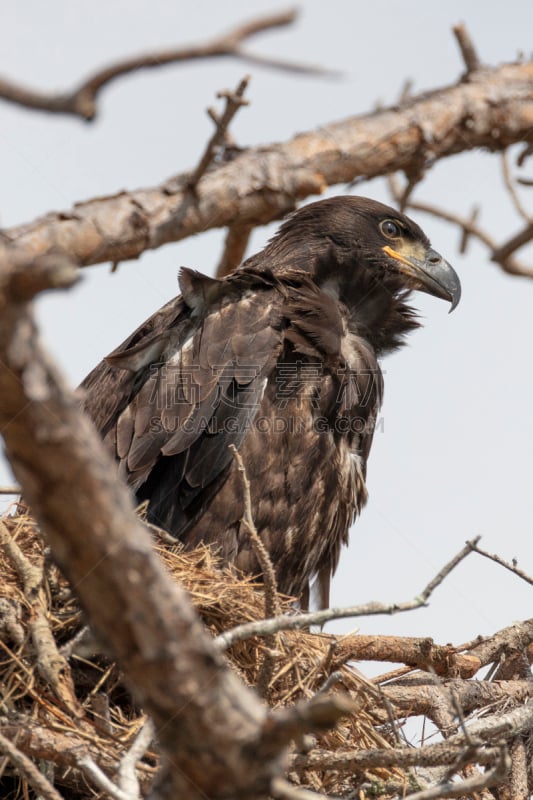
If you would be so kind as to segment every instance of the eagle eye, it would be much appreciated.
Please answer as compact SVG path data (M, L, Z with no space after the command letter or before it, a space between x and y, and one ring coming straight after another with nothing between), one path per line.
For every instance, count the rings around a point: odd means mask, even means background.
M380 223L380 227L381 231L387 238L394 239L401 237L401 230L398 224L392 220L386 219Z

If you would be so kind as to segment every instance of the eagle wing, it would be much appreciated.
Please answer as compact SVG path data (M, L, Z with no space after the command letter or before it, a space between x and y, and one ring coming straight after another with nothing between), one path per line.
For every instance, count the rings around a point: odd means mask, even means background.
M327 605L329 583L354 515L366 501L365 468L373 431L372 418L381 400L381 376L371 347L348 332L346 309L299 270L287 271L281 276L243 269L225 279L215 280L186 269L179 274L182 296L163 307L87 377L82 386L86 391L86 407L119 462L119 470L140 501L149 500L149 519L191 547L202 541L216 544L224 560L252 573L260 571L248 535L240 528L243 511L242 487L229 445L240 449L250 481L255 522L275 565L281 591L297 595L305 594L310 577L317 576L320 605Z
M119 471L140 499L150 498L150 518L180 538L223 481L232 456L230 445L239 447L259 407L268 375L275 363L281 347L281 297L276 279L244 271L224 280L213 279L183 268L179 276L182 295L163 307L88 375L81 387L85 395L85 408L119 462Z

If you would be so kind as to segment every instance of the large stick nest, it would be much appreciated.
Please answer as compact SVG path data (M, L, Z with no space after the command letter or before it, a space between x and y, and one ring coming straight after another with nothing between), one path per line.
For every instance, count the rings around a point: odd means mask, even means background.
M69 798L94 797L94 791L88 786L76 765L83 749L111 776L146 719L123 683L121 672L91 635L72 589L50 558L40 532L30 516L20 513L0 519L4 534L10 537L20 557L0 547L0 611L1 641L0 683L2 690L0 713L8 725L17 726L19 747L37 762L52 762L55 785L67 788ZM330 635L293 630L264 639L257 637L233 644L227 656L243 680L253 687L265 676L265 658L270 667L263 697L272 708L289 705L320 693L331 671L336 670L338 679L330 690L348 693L356 703L357 711L344 718L333 730L294 746L299 749L317 745L328 751L391 747L389 726L376 723L372 710L376 705L377 690L348 665L335 666L336 639ZM212 551L205 546L188 553L154 535L156 547L172 575L188 590L192 601L213 636L245 622L263 619L265 611L263 586L229 568L222 569ZM400 770L377 769L364 775L309 770L293 778L301 784L333 794L346 794L356 788L363 777L377 782L408 779ZM148 785L157 768L158 756L154 746L137 766L142 785ZM280 612L293 612L294 600L280 597ZM3 780L16 791L6 769ZM120 608L116 623L120 626Z

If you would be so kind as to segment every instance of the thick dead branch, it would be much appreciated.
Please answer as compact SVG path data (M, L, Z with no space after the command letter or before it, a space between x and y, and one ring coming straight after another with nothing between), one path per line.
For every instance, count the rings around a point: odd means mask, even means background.
M505 779L510 765L510 760L504 747L498 750L498 761L492 769L482 774L477 773L456 783L447 778L433 786L410 795L411 800L438 800L438 798L475 796L480 791L499 784Z
M476 681L450 680L441 685L391 686L382 687L382 691L394 708L398 716L426 716L434 720L433 710L440 707L443 699L447 700L449 706L453 711L452 696L453 694L462 712L467 714L476 709L481 708L493 703L509 700L517 704L522 703L533 696L533 683L526 681Z
M469 753L469 762L483 765L494 764L499 756L499 748L503 742L513 741L517 735L530 731L533 727L533 700L529 700L526 704L505 713L498 712L469 724L468 731L470 743L462 732L453 735L443 742L418 748L409 747L360 751L334 752L314 750L306 754L290 756L290 769L299 772L311 769L350 771L389 766L423 766L452 765L466 748L471 747L473 751Z
M510 751L511 762L510 785L510 795L513 800L527 800L530 796L528 777L528 757L526 740L523 736L519 736L513 741Z
M40 674L68 710L76 716L82 716L82 711L77 699L66 659L59 651L49 625L43 587L43 571L28 560L21 551L0 520L0 546L4 549L20 577L23 584L25 597L30 609L31 621L29 627L36 656L38 669Z
M453 764L457 757L458 751L457 746L446 742L424 746L419 748L409 747L403 747L358 751L334 752L314 750L307 754L292 756L290 760L290 769L296 772L303 772L308 769L328 769L350 772L377 768L422 766L428 767ZM478 764L485 765L494 763L498 752L493 748L480 747L475 754L474 759Z
M36 765L10 741L0 733L0 753L6 755L19 772L27 781L34 790L37 796L45 800L64 800L61 796L49 782Z
M524 228L506 242L494 250L491 257L494 262L503 265L509 262L511 256L519 249L533 240L533 223L529 222Z
M354 635L339 637L332 662L335 668L349 660L365 660L395 662L425 670L433 670L436 674L450 677L455 676L466 678L472 677L482 665L477 657L459 654L452 645L442 646L436 645L431 638L420 638L385 636Z
M208 172L198 184L195 199L187 189L188 173L154 188L122 193L77 204L70 211L50 214L31 223L4 231L4 239L13 243L18 253L29 259L58 248L71 254L79 266L138 257L141 253L210 229L234 224L259 225L280 217L303 198L323 191L329 186L362 178L368 179L396 171L408 171L413 162L432 161L480 147L500 152L513 143L533 141L533 61L477 71L469 81L413 97L399 108L393 107L323 126L316 130L296 136L288 142L250 149L239 154L229 163L218 165Z
M140 800L139 794L127 794L114 784L108 777L92 759L84 755L79 758L77 764L84 774L89 784L94 786L107 794L113 800Z
M79 737L71 731L65 733L60 729L54 730L29 718L18 715L11 718L0 717L0 734L10 741L15 742L18 749L28 757L36 761L45 761L53 763L62 768L78 768L79 759L85 756L97 764L101 770L114 775L119 767L119 760L114 760L105 749L100 747L90 738ZM153 780L154 769L145 764L140 764L141 784L146 788L147 784Z
M499 660L500 656L504 653L508 654L513 652L524 651L533 641L533 618L519 623L516 623L500 631L488 639L483 641L476 645L469 651L469 655L474 656L479 659L481 666L487 665Z
M168 757L155 796L168 797L183 793L192 798L247 793L266 794L272 777L281 770L280 754L283 746L260 738L268 713L252 692L241 683L213 646L183 590L173 582L153 549L149 534L135 515L128 492L116 480L114 466L99 439L39 345L29 304L10 302L10 271L4 262L1 300L0 337L0 421L13 470L60 566L75 588L93 627L120 664L140 703L154 719L160 746ZM75 503L71 489L76 486Z
M335 75L333 71L310 65L255 54L244 49L243 43L256 34L289 25L296 19L296 11L287 11L255 19L240 25L224 34L202 44L169 49L130 57L100 69L69 92L50 94L24 87L6 79L0 79L0 98L24 107L54 113L74 115L91 122L96 116L98 95L109 83L128 74L144 69L160 68L164 65L187 61L225 57L231 57L253 64L258 64L271 68L311 75Z

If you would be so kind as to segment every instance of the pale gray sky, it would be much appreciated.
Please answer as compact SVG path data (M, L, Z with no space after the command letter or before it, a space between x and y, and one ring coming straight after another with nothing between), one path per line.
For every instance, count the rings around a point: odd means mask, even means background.
M394 101L408 77L418 91L454 82L463 69L450 28L465 20L484 61L491 64L514 60L519 51L530 53L533 5L525 0L480 4L475 0L428 3L421 0L376 0L372 3L312 0L301 4L301 19L294 27L259 37L252 44L258 51L339 68L345 77L335 82L254 68L229 60L168 67L118 80L102 96L100 118L92 125L0 104L0 212L2 226L28 221L51 209L67 209L76 201L126 188L152 185L195 164L212 127L204 112L220 88L234 87L244 74L251 72L250 107L240 112L231 130L243 146L287 139L293 134ZM457 254L458 232L418 214L417 220L461 275L464 300L450 317L443 302L417 294L415 303L425 317L425 327L410 338L409 347L384 362L386 389L383 431L377 434L369 464L369 504L354 529L333 585L333 604L410 598L421 589L439 567L471 537L482 533L484 546L518 562L531 573L533 415L532 405L533 282L504 276L477 245L466 258ZM173 2L166 0L114 0L86 3L3 0L0 33L3 74L44 89L68 88L96 67L123 55L206 38L252 16L288 6L256 0ZM88 269L80 286L68 294L51 296L38 301L42 335L74 385L148 315L177 292L176 275L181 264L211 272L218 259L223 233L215 231L144 255L138 262L122 264L117 274L109 275L109 265ZM435 595L430 608L399 617L361 620L361 631L433 636L440 642L468 640L531 614L531 588L488 562L471 556ZM483 223L499 236L515 232L519 223L503 193L498 158L478 152L438 164L419 191L420 197L467 214L475 202L483 205ZM388 201L384 183L378 180L358 188L361 194ZM273 230L269 227L255 232L252 250L258 249ZM354 628L350 621L335 624L338 631Z

